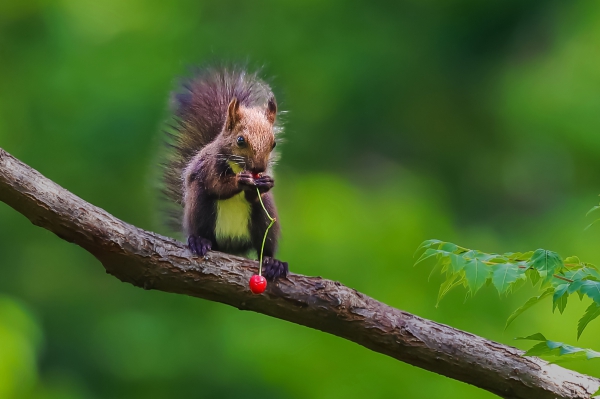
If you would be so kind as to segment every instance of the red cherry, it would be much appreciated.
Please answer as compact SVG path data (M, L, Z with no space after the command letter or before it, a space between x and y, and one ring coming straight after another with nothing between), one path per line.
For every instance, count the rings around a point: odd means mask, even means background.
M260 178L260 176L261 178L260 173L252 173L253 180L254 178L255 180Z
M258 275L253 275L250 280L249 283L250 290L255 294L260 294L264 292L266 288L267 284L267 283L266 279L262 276Z

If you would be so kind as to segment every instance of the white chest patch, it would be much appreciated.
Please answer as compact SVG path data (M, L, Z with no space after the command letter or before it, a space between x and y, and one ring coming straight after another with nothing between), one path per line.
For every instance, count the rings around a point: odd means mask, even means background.
M216 203L216 209L217 213L215 233L217 241L233 240L250 241L249 224L250 218L251 206L245 198L244 192L242 192L226 200L218 200Z

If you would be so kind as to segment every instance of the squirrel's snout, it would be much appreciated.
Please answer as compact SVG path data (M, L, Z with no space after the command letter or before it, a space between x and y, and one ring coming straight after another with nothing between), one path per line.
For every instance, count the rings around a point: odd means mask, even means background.
M267 167L266 163L259 161L258 162L254 161L251 166L251 172L257 174L263 173L266 171Z

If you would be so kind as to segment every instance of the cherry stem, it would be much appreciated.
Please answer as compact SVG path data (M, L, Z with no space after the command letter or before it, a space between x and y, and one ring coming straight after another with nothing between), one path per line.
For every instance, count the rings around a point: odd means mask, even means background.
M261 276L262 271L263 259L263 252L266 240L269 230L272 226L275 223L276 219L271 217L263 203L262 199L261 194L258 188L257 189L258 197L261 205L267 216L270 220L271 221L265 232L263 239L260 253L259 266L259 271L258 275Z

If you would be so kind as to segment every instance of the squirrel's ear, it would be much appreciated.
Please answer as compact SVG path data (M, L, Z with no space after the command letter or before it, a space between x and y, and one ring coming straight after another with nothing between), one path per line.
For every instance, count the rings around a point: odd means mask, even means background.
M268 101L267 103L266 116L268 121L272 124L275 122L277 107L276 102L274 96L271 96Z
M237 98L238 97L234 97L229 104L227 113L226 126L227 130L232 130L239 121L240 120L239 109L239 102Z

